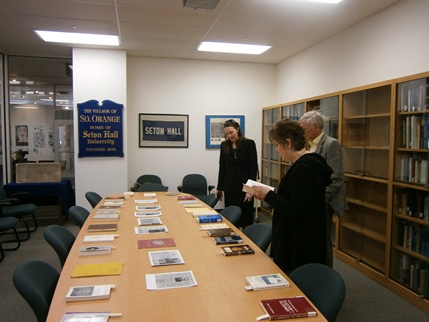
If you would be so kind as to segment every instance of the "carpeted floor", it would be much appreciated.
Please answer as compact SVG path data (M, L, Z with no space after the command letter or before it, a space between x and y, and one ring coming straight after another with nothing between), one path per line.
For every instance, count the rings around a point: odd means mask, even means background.
M429 314L426 313L349 266L334 258L334 268L341 274L345 281L347 289L346 299L335 322L378 322L382 321L397 322L409 321L418 322L429 322ZM0 283L1 287L0 294L0 322L31 322L36 320L32 311L23 298L18 294L13 285L11 276L14 269L24 260L35 259L46 261L60 270L59 260L56 254L43 238L43 229L48 225L57 223L55 216L39 219L39 229L33 234L29 240L23 243L18 251L6 252L6 257L0 264ZM79 231L70 218L64 225L76 235ZM259 221L270 224L270 219L260 214Z

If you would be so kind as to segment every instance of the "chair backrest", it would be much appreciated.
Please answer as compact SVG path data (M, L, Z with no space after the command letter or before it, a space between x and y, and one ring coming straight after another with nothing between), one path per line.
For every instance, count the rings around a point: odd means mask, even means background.
M75 222L77 226L79 226L81 229L83 225L88 217L90 213L88 210L80 206L78 206L77 205L69 208L69 214Z
M8 197L7 193L3 187L0 187L0 201L8 198Z
M168 191L168 187L165 186L159 183L152 183L146 182L137 189L138 192L142 192L159 191Z
M13 283L15 287L20 294L26 301L28 303L35 314L39 322L46 321L49 309L54 293L59 278L59 274L56 269L49 264L42 261L33 260L22 263L18 266L13 273Z
M269 225L261 223L256 223L246 227L243 231L243 233L248 237L264 252L266 251L268 247L271 242L272 234L272 229Z
M137 191L139 190L137 189L145 183L155 183L162 184L162 181L160 177L156 175L150 174L146 174L144 175L140 175L142 176L138 177L134 185L134 190Z
M102 199L102 198L98 193L91 191L87 192L86 192L85 196L87 200L94 209L97 205Z
M234 225L236 226L241 218L242 214L242 211L240 207L233 205L226 207L221 211L220 210L220 214L228 220Z
M216 196L217 195L213 193L206 196L199 196L199 199L205 203L212 208L214 208L219 200L220 199Z
M299 267L292 271L289 276L290 278L311 301L329 322L335 321L335 319L341 307L345 297L346 290L344 281L340 274L333 269L325 265L317 263L310 263Z
M45 239L50 245L54 249L58 256L60 261L61 267L63 267L72 246L74 245L75 237L71 231L64 227L59 225L51 225L44 228L43 235Z
M191 194L196 196L200 195L204 196L207 195L208 190L207 181L205 177L203 175L199 174L189 174L185 176L184 177L182 183L182 192Z

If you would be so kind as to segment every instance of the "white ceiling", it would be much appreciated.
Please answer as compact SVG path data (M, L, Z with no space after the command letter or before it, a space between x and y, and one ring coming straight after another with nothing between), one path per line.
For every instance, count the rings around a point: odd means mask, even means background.
M119 35L121 44L119 49L126 50L128 55L153 57L232 61L276 64L334 35L390 6L400 0L344 0L337 5L311 2L304 0L220 0L214 10L183 8L183 0L0 0L0 51L10 55L70 58L72 45L44 43L33 31L37 29L46 30ZM196 50L201 41L233 42L253 44L272 45L271 49L260 56L198 52Z

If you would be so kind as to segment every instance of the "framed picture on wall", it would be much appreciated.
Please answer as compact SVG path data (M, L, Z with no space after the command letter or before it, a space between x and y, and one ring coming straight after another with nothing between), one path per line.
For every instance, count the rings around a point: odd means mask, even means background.
M180 148L188 148L188 123L189 117L188 115L174 114L139 114L139 147L157 147Z
M18 146L28 146L28 125L15 125L15 145Z
M224 128L224 124L226 121L231 119L237 122L240 126L243 136L245 132L245 119L244 115L206 115L206 148L209 149L216 148L220 148L221 142L225 140Z

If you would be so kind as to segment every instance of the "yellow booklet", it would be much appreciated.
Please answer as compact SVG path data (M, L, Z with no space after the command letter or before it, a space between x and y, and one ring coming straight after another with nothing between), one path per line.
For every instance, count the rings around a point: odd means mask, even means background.
M116 275L120 275L122 271L123 262L108 262L106 263L80 264L76 266L71 276L72 277L82 277L95 276Z

